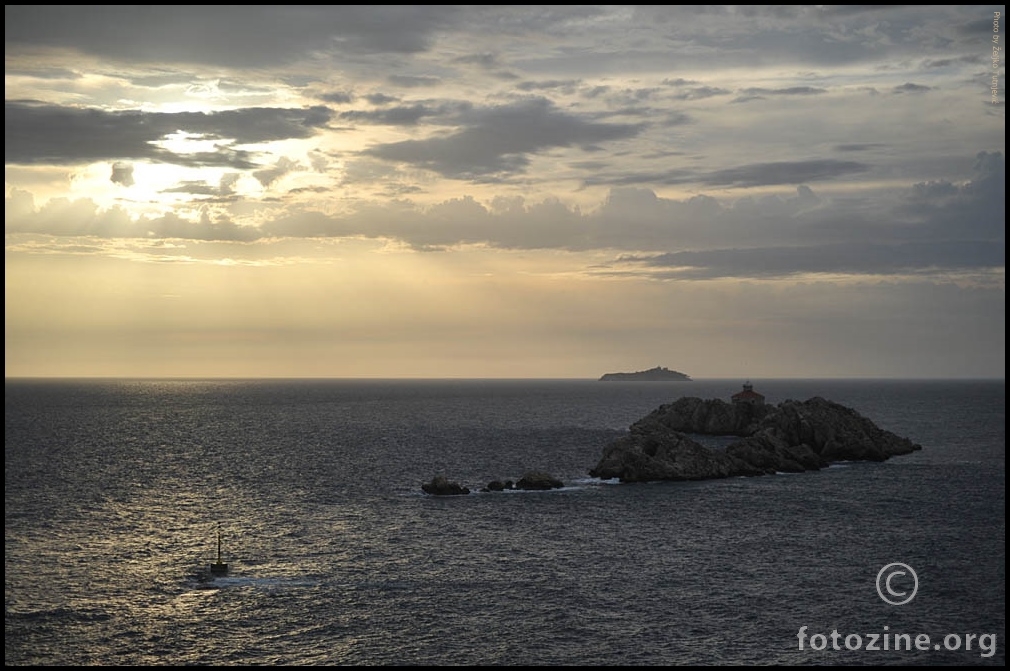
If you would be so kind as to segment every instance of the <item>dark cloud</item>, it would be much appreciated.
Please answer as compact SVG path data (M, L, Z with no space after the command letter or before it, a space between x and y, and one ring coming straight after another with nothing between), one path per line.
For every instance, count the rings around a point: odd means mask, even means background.
M477 65L485 69L501 67L504 56L496 49L500 40L528 39L560 46L554 58L512 53L507 63L525 68L525 75L551 70L543 65L549 60L556 66L551 75L600 73L614 67L645 68L658 72L744 62L753 66L776 64L822 66L874 62L893 62L904 57L932 60L950 59L952 48L971 55L981 36L992 28L984 19L963 20L973 12L945 6L887 6L877 10L840 11L832 6L778 7L642 5L628 11L604 6L414 5L244 5L240 11L229 5L91 5L50 7L42 5L5 7L5 35L8 54L38 47L68 48L126 63L147 64L195 63L244 69L345 56L344 63L364 55L408 56L428 51L437 39L464 35L487 40L489 46L451 59L452 64ZM679 86L698 84L697 80L672 76L667 82ZM613 40L611 30L635 41L622 44ZM581 42L565 53L570 40Z
M813 160L753 164L715 171L699 177L701 183L716 186L729 186L740 187L806 183L827 180L868 170L869 166L858 162L829 159L817 159Z
M217 187L213 186L202 180L187 180L180 183L173 187L161 190L161 193L176 193L203 196L217 196L221 195L221 190Z
M310 137L330 120L332 112L323 106L304 109L250 108L212 113L191 112L173 113L158 113L135 111L112 112L104 110L7 101L5 105L5 164L71 164L101 160L130 159L177 163L187 165L215 165L246 169L256 166L251 153L229 147L229 143L241 144ZM176 154L152 144L180 131L200 138L221 141L215 152Z
M591 99L603 96L607 94L611 91L611 86L601 85L584 90L582 94L586 99Z
M605 141L632 138L643 129L641 125L590 122L559 111L546 99L534 99L506 106L476 109L461 115L462 129L449 135L423 140L412 140L373 146L363 153L376 158L404 162L433 171L448 177L469 179L501 173L521 172L529 162L528 155L553 147L583 146Z
M173 71L160 71L162 72L149 73L141 75L127 75L131 83L138 86L153 88L157 88L167 86L187 86L193 84L193 77L190 73Z
M698 172L686 169L672 168L666 169L649 171L643 170L612 172L605 172L598 170L593 174L583 179L583 184L590 186L604 186L609 185L616 188L646 185L674 185L700 181Z
M669 127L670 126L677 126L692 123L693 119L688 115L681 112L672 111L667 113L661 125Z
M1005 244L1005 156L999 152L978 152L973 169L974 175L972 179L963 183L954 183L947 180L939 180L915 184L907 199L896 212L900 217L916 223L923 234L943 239L959 239L982 240L1003 249Z
M317 97L321 100L332 103L341 104L348 104L354 102L354 97L351 93L345 92L330 92L321 94Z
M662 84L669 86L677 86L675 87L683 86L699 84L698 80L691 80L683 78L678 78L674 79L666 79L662 80Z
M816 95L826 93L827 89L807 86L790 87L773 89L753 87L744 89L741 92L746 96L785 95Z
M736 202L732 210L719 206L702 217L716 235L706 243L711 248L654 255L628 255L620 258L617 265L643 269L644 274L691 279L730 277L782 277L812 273L888 275L998 271L1005 266L1005 158L1000 152L980 152L976 157L973 179L960 184L942 180L911 185L904 198L866 218L866 213L848 212L845 202L825 205L809 188L800 188L791 208L776 207L774 201L756 202L744 198ZM645 211L662 206L659 200L637 198L619 209ZM734 237L748 246L718 247L719 240ZM686 239L676 232L682 245L706 245L703 241ZM666 205L669 219L682 217ZM745 233L747 229L757 227L757 235Z
M828 159L804 161L753 164L715 171L692 170L684 168L675 168L652 171L639 170L610 173L599 172L583 179L584 184L596 186L602 185L625 186L650 184L673 185L696 183L704 185L740 188L758 186L781 185L799 185L804 183L828 180L869 170L869 166L861 163ZM677 152L667 152L662 156L677 155Z
M78 80L83 78L83 74L68 68L56 67L37 66L33 65L24 67L8 66L5 70L5 75L9 77L14 76L25 76L44 80L67 81L71 81Z
M259 165L258 156L252 152L243 150L237 150L229 146L218 145L213 152L174 153L167 151L159 151L149 158L155 161L190 167L224 167L237 170L247 170L255 168Z
M577 80L547 80L545 81L528 81L517 84L516 88L522 91L557 90L570 92L581 83Z
M112 165L112 173L110 177L110 181L128 187L134 185L134 180L133 175L134 169L131 164L117 161Z
M985 242L960 240L931 242L908 242L897 244L852 243L811 246L789 246L742 249L719 249L677 252L647 257L629 256L619 258L617 263L639 265L653 269L660 268L674 271L669 275L687 279L739 278L779 278L802 274L888 275L901 274L916 274L997 269L1005 265L1005 249Z
M590 160L588 161L576 161L571 163L571 166L585 171L594 172L604 170L611 166L611 163L607 161L595 160Z
M983 62L983 58L977 54L969 54L956 57L948 58L940 58L928 59L922 63L923 67L928 69L939 68L947 68L960 65L966 65L979 64Z
M677 100L700 100L716 96L730 94L729 90L717 87L707 86L699 86L685 89L680 91L671 97Z
M955 27L957 33L969 38L980 38L978 37L988 38L992 35L993 23L992 18L980 18L974 20L961 23ZM1000 25L1006 25L1002 21ZM991 11L987 14L993 15Z
M371 104L379 106L398 102L400 98L380 93L374 93L363 96L365 100Z
M6 5L5 10L5 51L26 47L53 46L133 63L205 63L240 68L253 68L293 61L315 52L383 53L410 54L426 50L434 34L455 19L460 11L448 5L315 5L206 5L189 7L183 12L178 5L73 5L58 6Z
M493 68L499 65L498 59L496 55L489 53L475 54L462 56L452 59L452 62L467 65L471 64L478 65L484 68Z
M835 145L835 150L845 152L853 152L864 151L884 147L888 145L881 143L848 143L844 144Z
M436 86L442 82L440 78L429 76L397 75L391 75L386 79L394 85L407 88L428 88Z
M408 107L398 107L379 110L363 111L348 111L340 113L339 119L353 122L363 122L376 124L399 125L413 125L418 123L422 118L433 115L437 112L420 104L416 104Z

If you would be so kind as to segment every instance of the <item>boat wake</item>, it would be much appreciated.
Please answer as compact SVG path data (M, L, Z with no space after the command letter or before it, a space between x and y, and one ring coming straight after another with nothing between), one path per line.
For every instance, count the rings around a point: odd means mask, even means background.
M319 580L306 578L284 577L227 576L223 577L197 578L191 582L191 588L201 590L218 590L240 588L249 588L270 590L316 586L320 584Z

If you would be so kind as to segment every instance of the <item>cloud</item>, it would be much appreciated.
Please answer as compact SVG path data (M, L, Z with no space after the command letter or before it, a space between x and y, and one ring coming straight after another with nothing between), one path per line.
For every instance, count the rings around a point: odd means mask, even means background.
M433 171L445 176L460 179L474 179L491 175L522 172L529 163L528 155L550 148L563 147L632 138L644 128L639 124L621 124L592 122L558 111L550 101L539 98L504 106L476 109L461 116L463 128L449 135L422 140L411 140L372 146L363 153L381 159L406 163Z
M306 169L301 164L294 160L281 156L273 166L253 172L253 176L259 181L262 186L268 187L285 175L291 172Z
M394 85L406 88L428 88L436 86L442 82L440 78L428 76L404 75L391 75L386 79Z
M521 91L557 90L571 92L579 85L579 80L547 80L545 81L527 81L519 84L515 87Z
M8 51L21 46L72 48L81 52L129 63L201 63L246 69L299 60L315 52L366 54L412 54L427 50L436 32L449 24L459 12L450 6L396 5L247 5L239 11L228 5L204 5L183 12L178 5L66 5L55 11L49 6L5 6L5 46Z
M203 310L178 314L177 324L242 316L253 329L282 310L287 334L277 347L290 355L293 343L322 342L321 350L301 346L315 373L323 359L358 360L332 348L342 332L393 339L388 313L440 319L439 334L519 323L521 332L549 313L552 351L589 339L608 353L693 349L682 337L691 330L729 374L743 362L724 363L741 331L749 332L767 370L783 374L832 371L911 372L921 360L964 375L957 350L970 351L975 371L1002 370L1005 290L1005 105L988 103L990 16L977 6L491 5L155 5L11 6L6 7L5 221L12 301L31 308L11 316L12 329L24 331L25 317L46 322L49 336L61 329L75 305L111 304L107 325L141 324L122 298L159 284L117 285L114 296L76 272L152 260L178 274L162 285L197 299ZM344 306L374 307L376 319L359 322ZM33 356L45 363L54 350L29 337ZM269 275L228 265L271 263ZM403 337L389 353L418 351ZM269 296L247 290L259 276ZM481 354L504 351L497 341ZM259 296L239 305L234 295Z
M453 63L466 64L473 64L488 69L494 68L500 65L497 55L490 53L481 53L477 54L471 54L457 57L451 60Z
M997 244L1002 252L1005 244L1005 156L1000 152L983 152L978 152L973 168L974 178L963 183L956 183L946 180L916 183L907 197L896 211L896 216L915 222L923 231L943 239L965 239L986 241L990 244Z
M401 204L367 204L339 216L312 209L285 209L257 226L237 226L226 218L204 215L196 222L178 216L132 220L119 209L101 211L90 201L55 200L37 210L29 193L13 189L7 200L7 233L26 232L65 236L129 237L176 236L202 240L249 240L290 237L362 237L393 240L419 250L447 249L460 245L480 245L499 249L623 250L607 273L677 279L778 278L817 273L856 275L931 275L949 273L995 273L1005 266L1005 161L1001 153L981 152L976 156L974 179L960 183L943 180L914 184L868 208L858 200L825 198L804 184L791 195L748 196L729 201L703 195L682 199L663 198L647 188L614 188L601 206L591 211L569 206L552 197L538 202L502 197L483 204L472 197L452 198L426 208ZM176 188L224 199L233 195L234 173L216 189L205 183L185 183ZM287 158L259 176L265 185L302 166Z
M738 200L732 211L722 207L706 219L710 225L719 219L730 225L758 225L762 235L739 239L748 243L748 247L723 247L680 251L654 255L624 255L614 263L619 267L640 267L648 276L693 279L764 277L775 278L814 273L861 275L917 275L985 271L998 272L1005 269L1005 158L1000 152L980 152L976 157L975 178L959 185L945 180L914 184L887 208L882 208L869 220L863 212L846 213L845 203L825 207L810 189L799 189L792 208L783 208L777 216L772 200L746 207L747 199ZM770 223L779 215L779 223ZM724 235L728 227L720 227Z
M65 198L52 199L36 210L25 211L25 195L17 192L9 197L6 205L8 216L15 210L20 210L20 215L5 221L5 232L39 234L72 237L89 237L111 239L144 239L149 238L232 241L250 241L262 237L258 229L239 225L224 218L213 218L204 210L197 221L192 221L172 213L159 217L132 217L119 206L102 211L91 199L72 200Z
M345 121L392 125L414 125L424 118L435 114L439 112L420 104L409 106L403 106L379 110L361 111L356 110L339 113L339 118Z
M797 95L816 95L826 93L826 89L808 86L797 86L783 88L773 89L754 87L747 88L740 90L744 95L749 96L784 95L786 96Z
M131 164L117 161L112 165L112 173L109 180L114 183L129 187L135 184L133 175L134 169Z
M799 184L827 180L851 174L863 172L869 169L868 165L856 162L831 159L814 159L803 161L792 161L752 164L715 171L699 177L700 182L714 186L730 186L739 187L790 184Z
M653 268L666 268L669 273L649 275L685 279L742 278L778 278L810 274L853 275L933 274L943 272L997 269L1005 266L1005 251L986 241L962 241L952 242L909 242L897 244L852 243L786 247L764 247L748 249L720 249L676 252L649 257L626 256L617 260L617 264L639 264Z
M888 145L881 143L846 143L837 145L833 148L837 151L846 152L851 152L864 151L881 148Z
M231 143L244 144L310 137L329 122L332 113L326 106L300 109L252 108L206 113L198 112L158 113L138 111L113 111L52 105L22 101L6 101L5 106L5 164L55 164L68 165L104 160L130 159L177 163L187 165L213 165L247 169L257 166L250 152L229 147ZM162 140L180 131L221 142L214 152L179 154L157 146L155 142Z
M340 104L348 104L354 102L354 97L351 93L345 92L331 92L319 94L318 98L326 102Z
M374 105L379 106L398 102L400 98L381 93L372 93L363 96L365 100Z
M723 88L710 86L697 86L683 89L672 97L677 100L702 100L711 97L730 94L729 90Z
M212 185L202 180L188 180L180 183L174 187L163 189L161 193L178 193L211 197L202 199L201 202L233 202L238 199L235 194L235 186L241 177L240 173L227 173L221 176L217 186Z

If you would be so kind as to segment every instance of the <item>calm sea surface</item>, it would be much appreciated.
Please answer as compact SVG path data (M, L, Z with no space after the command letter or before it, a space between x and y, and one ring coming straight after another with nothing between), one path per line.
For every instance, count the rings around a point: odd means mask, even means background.
M617 484L587 477L606 444L655 407L683 396L728 398L741 387L737 379L668 383L527 380L146 381L5 381L5 665L422 665L1005 664L1005 381L753 380L770 403L819 396L853 407L880 426L924 445L922 451L881 463L844 463L819 472L687 483ZM516 479L536 468L565 481L564 490L429 497L420 488L439 473L477 490L493 479ZM877 572L892 562L903 562L918 575L914 599L890 606L876 592ZM231 574L208 583L199 574L215 558L218 527ZM912 592L908 572L891 583L895 591Z

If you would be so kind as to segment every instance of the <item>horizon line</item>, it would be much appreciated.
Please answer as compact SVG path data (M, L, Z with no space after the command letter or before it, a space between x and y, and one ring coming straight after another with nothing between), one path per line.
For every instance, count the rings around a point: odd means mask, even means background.
M5 381L38 380L110 380L219 381L399 381L601 381L600 377L574 376L543 376L537 377L517 376L509 377L487 376L285 376L255 376L187 375L175 376L153 375L5 375ZM770 381L827 380L924 381L1004 381L1006 376L846 376L813 375L809 376L722 376L700 377L691 376L686 380L610 380L606 382L615 382L663 384L682 384L701 381L763 380Z

